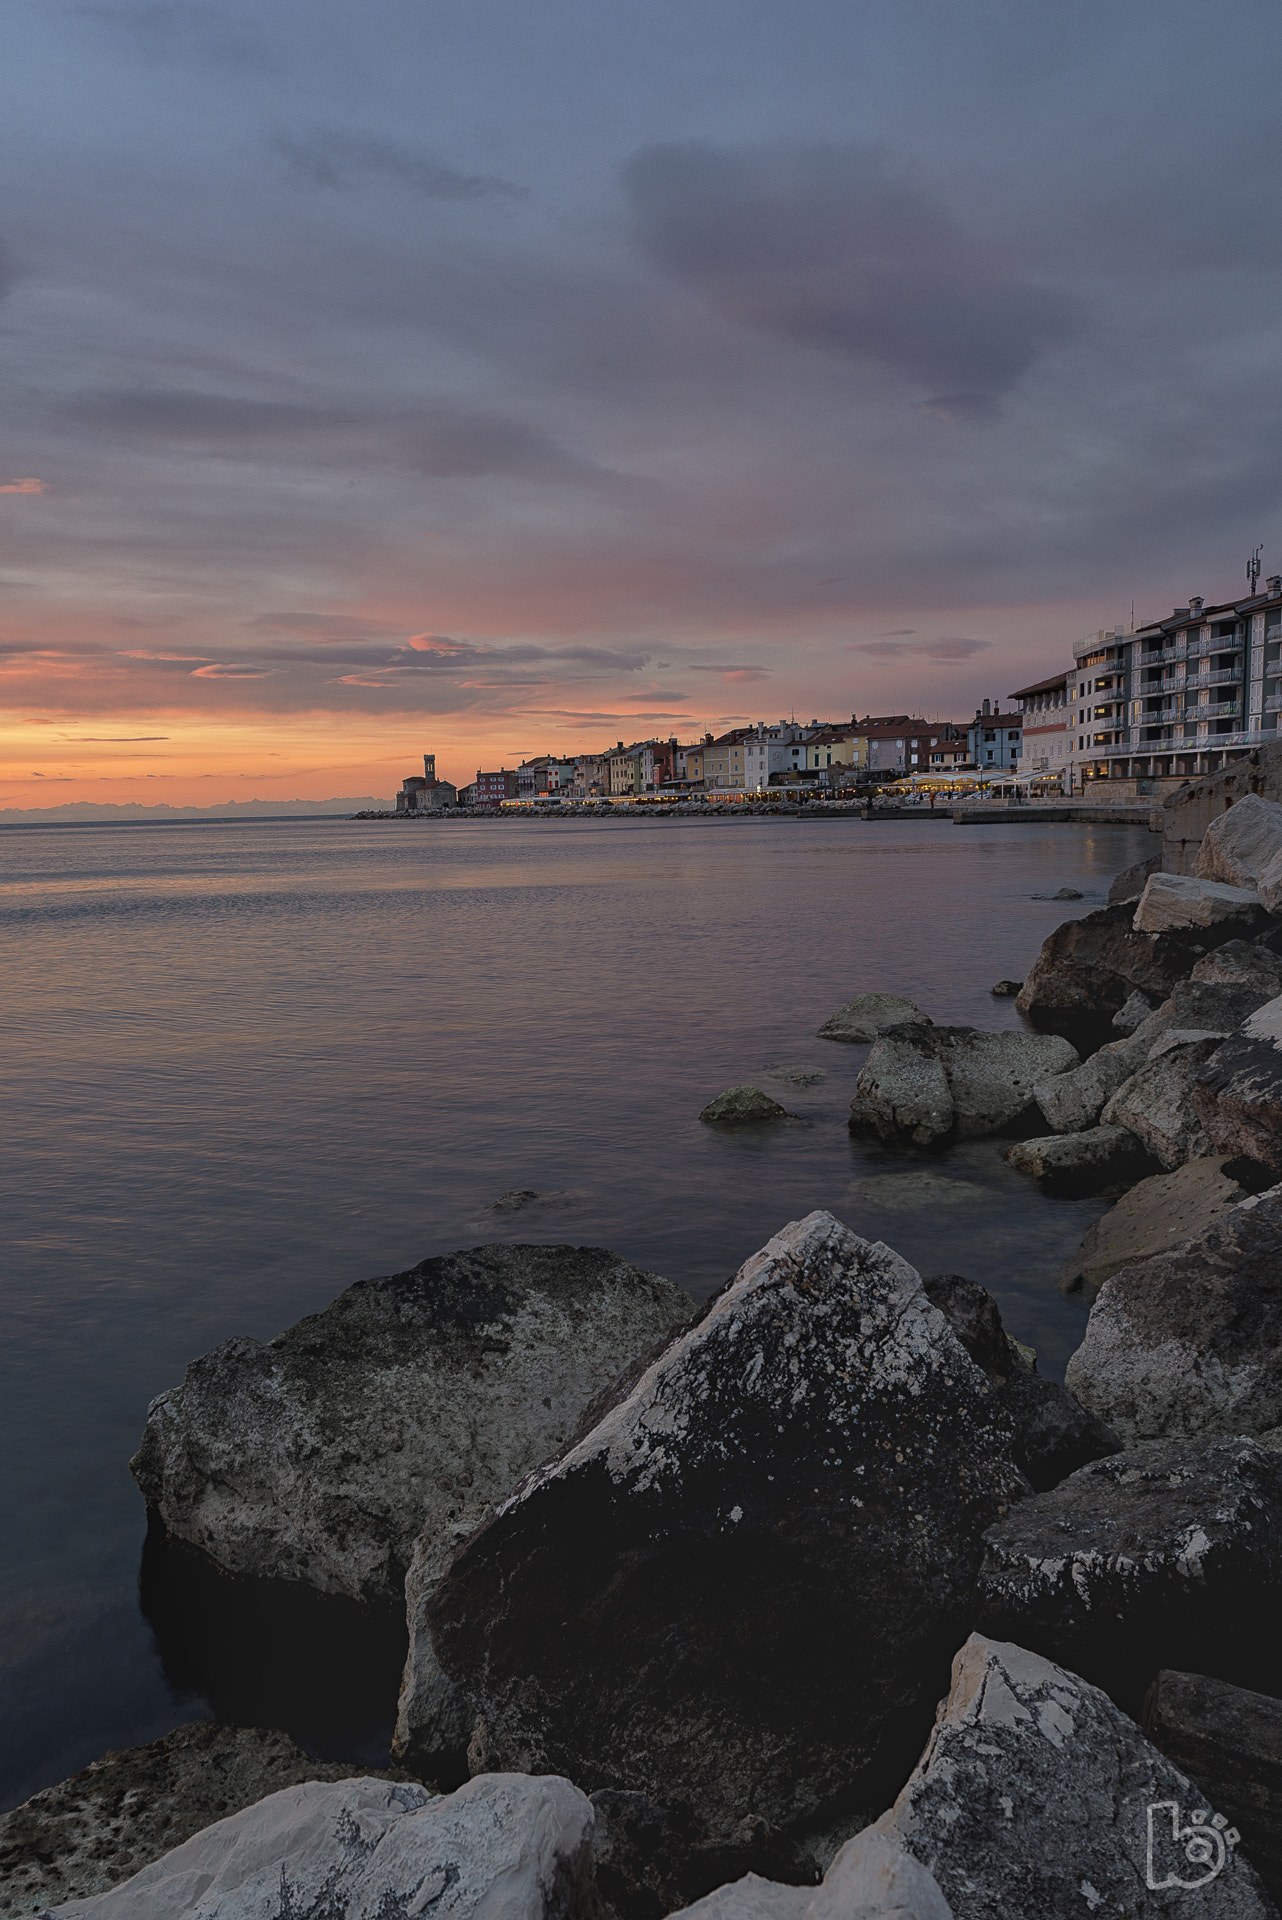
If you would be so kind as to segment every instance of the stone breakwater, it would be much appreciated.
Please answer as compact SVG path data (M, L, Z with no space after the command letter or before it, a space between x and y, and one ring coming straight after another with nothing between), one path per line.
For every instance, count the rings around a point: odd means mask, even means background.
M358 1287L271 1342L225 1341L153 1404L133 1469L152 1516L154 1553L182 1556L221 1599L203 1617L210 1637L246 1594L288 1642L292 1609L336 1609L328 1661L357 1667L365 1637L403 1613L406 1649L391 1769L319 1765L271 1730L211 1725L99 1763L0 1821L0 1913L120 1920L385 1920L440 1913L564 1920L764 1920L1042 1920L1061 1914L1275 1916L1282 1887L1282 1659L1276 1646L1282 1551L1282 806L1251 795L1211 821L1190 872L1119 875L1110 906L1053 933L1018 994L1030 1031L947 1029L891 991L850 1002L824 1037L869 1046L849 1124L926 1160L955 1140L1006 1136L1010 1164L1054 1191L1116 1195L1062 1282L1094 1298L1065 1388L1043 1379L975 1279L915 1268L820 1210L784 1227L700 1310L671 1283L598 1248L476 1247ZM314 1688L330 1684L315 1638L293 1635ZM770 1122L739 1103L704 1115L709 1125Z

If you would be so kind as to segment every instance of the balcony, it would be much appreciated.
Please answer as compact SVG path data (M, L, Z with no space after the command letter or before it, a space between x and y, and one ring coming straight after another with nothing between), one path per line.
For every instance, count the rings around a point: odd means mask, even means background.
M1266 696L1264 703L1264 711L1273 713L1282 712L1282 692Z
M1243 674L1243 667L1239 664L1226 669L1206 670L1188 674L1184 685L1189 688L1199 688L1233 683L1241 681Z
M1171 643L1158 647L1142 649L1139 655L1140 664L1145 665L1163 664L1176 658L1177 648Z

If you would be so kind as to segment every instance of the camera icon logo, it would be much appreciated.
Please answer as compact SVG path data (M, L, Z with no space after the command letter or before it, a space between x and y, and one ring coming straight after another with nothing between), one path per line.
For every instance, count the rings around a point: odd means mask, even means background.
M1176 1801L1162 1801L1147 1805L1147 1840L1146 1879L1150 1891L1170 1888L1197 1889L1220 1875L1240 1837L1238 1830L1229 1826L1223 1815L1210 1813L1206 1808L1190 1812L1187 1824L1181 1824L1181 1809Z

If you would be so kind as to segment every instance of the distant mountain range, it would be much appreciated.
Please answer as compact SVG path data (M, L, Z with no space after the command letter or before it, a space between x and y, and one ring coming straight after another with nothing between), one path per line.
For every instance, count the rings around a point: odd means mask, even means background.
M72 802L56 807L33 809L0 809L0 824L82 823L87 822L119 823L190 819L239 818L290 815L334 815L372 809L391 809L393 802L368 796L317 799L228 801L210 806L171 806L165 803L106 803Z

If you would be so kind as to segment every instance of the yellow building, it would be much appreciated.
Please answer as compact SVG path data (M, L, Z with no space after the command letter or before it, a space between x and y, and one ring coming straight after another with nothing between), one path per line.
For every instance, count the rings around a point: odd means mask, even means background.
M703 750L703 782L705 791L721 790L742 791L745 785L743 734L742 730L734 730L719 739L705 742Z

